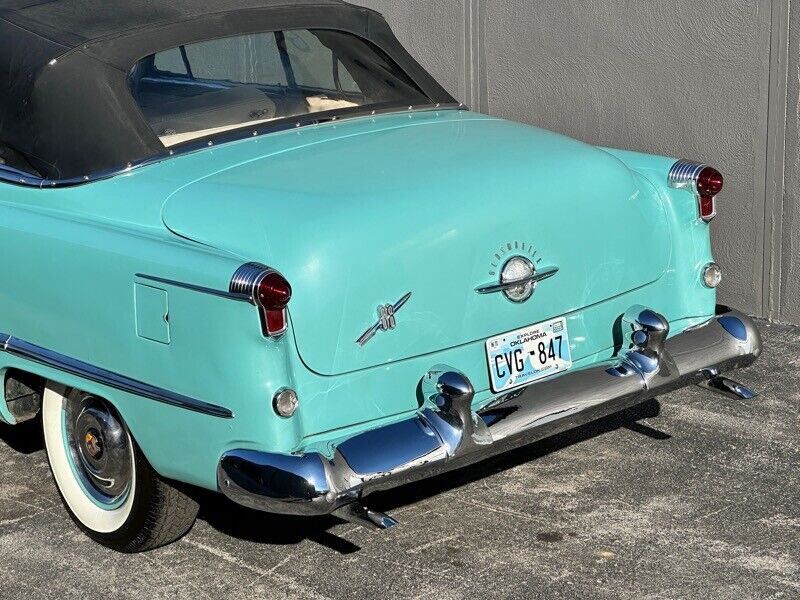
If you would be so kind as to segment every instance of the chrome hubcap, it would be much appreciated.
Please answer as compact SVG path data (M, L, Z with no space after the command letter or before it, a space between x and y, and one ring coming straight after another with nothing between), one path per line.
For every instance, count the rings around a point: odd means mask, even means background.
M102 399L78 392L72 392L65 402L65 440L73 468L84 489L94 500L103 505L113 505L129 494L132 477L132 457L130 440L127 431L111 407Z

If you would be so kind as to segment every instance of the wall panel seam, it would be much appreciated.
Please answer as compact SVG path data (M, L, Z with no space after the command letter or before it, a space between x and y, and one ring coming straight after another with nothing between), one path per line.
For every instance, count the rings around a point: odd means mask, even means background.
M788 92L789 30L789 18L791 0L771 0L769 73L768 82L766 164L765 178L763 279L762 284L762 314L772 320L779 319L781 311L782 240L784 197Z
M485 38L486 32L486 10L484 0L474 0L476 7L476 19L477 27L475 39L476 53L478 57L478 68L477 72L479 101L480 111L488 114L490 110L488 98L488 84L487 67Z
M483 75L485 67L483 42L483 24L482 13L483 9L481 0L464 0L465 25L464 29L465 43L465 64L466 72L465 76L467 93L465 100L473 110L487 113L484 88L485 84Z
M464 79L463 96L458 100L471 106L472 102L472 52L471 35L470 31L472 26L471 21L471 0L462 0L461 4L462 8L463 28L462 26L463 36L462 40Z

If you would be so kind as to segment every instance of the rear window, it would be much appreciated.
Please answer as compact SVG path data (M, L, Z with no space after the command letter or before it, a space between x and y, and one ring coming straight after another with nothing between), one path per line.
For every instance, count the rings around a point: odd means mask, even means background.
M395 108L426 104L431 102L411 79L389 56L369 42L354 35L338 31L305 29L243 35L186 45L148 56L138 62L129 75L129 87L147 121L166 147L235 129L319 113L328 115L365 110Z

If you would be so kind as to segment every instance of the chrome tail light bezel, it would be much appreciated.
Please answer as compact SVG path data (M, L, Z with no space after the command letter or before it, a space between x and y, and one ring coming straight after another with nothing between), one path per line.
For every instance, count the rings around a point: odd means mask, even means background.
M717 216L716 201L716 194L712 195L703 195L698 185L701 175L706 169L712 170L718 174L718 172L707 164L686 160L678 160L671 168L668 175L668 181L670 186L677 189L689 189L694 193L697 199L697 205L698 215L701 220L707 223L711 221ZM710 211L704 210L704 203L710 203Z
M274 273L287 280L280 272L273 268L257 262L250 262L242 265L234 272L230 282L229 293L248 297L250 303L258 308L261 320L262 332L266 337L275 338L281 337L288 330L288 307L277 310L270 310L260 304L258 297L259 286L266 277ZM286 282L291 291L291 286Z

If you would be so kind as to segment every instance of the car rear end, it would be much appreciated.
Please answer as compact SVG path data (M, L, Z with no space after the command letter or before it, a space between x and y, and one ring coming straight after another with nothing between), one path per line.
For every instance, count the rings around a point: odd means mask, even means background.
M570 179L563 164L556 167L550 205L533 193L529 216L516 204L513 216L502 215L502 194L489 191L500 179L481 185L474 179L459 199L464 210L481 214L444 216L454 205L431 207L414 227L397 215L401 234L387 232L377 220L376 233L354 227L351 238L316 236L316 263L306 254L301 266L282 261L289 269L253 265L252 288L235 288L253 298L253 326L262 328L266 344L285 347L290 357L285 378L270 385L275 430L292 431L278 448L266 435L261 445L227 451L219 460L219 489L238 503L273 512L309 515L334 512L348 518L387 525L359 504L367 494L458 468L592 420L685 385L707 382L755 360L762 350L758 332L749 317L717 305L715 295L721 272L711 256L709 203L720 190L716 172L701 165L616 150L592 150L604 156L594 186L578 173ZM368 248L355 270L337 271L325 259L351 258L360 244ZM504 194L519 194L529 183L504 185ZM274 333L269 330L269 311L281 310ZM489 209L475 200L483 193L491 201Z
M279 513L318 514L339 511L348 518L371 518L358 502L368 493L459 467L625 407L675 387L718 379L723 371L753 361L761 351L757 330L746 316L716 307L716 289L722 273L712 258L709 231L723 179L716 170L696 163L594 147L541 129L469 112L450 98L400 52L398 62L370 41L339 31L312 28L269 32L183 46L141 59L129 75L129 86L146 122L170 154L169 161L146 171L179 182L164 200L160 216L165 230L181 240L241 258L224 289L212 288L238 325L221 333L238 361L220 357L221 376L209 395L227 386L231 423L207 441L219 453L215 483L223 493L241 504ZM218 70L217 53L239 60L253 45L266 55L245 74ZM163 274L155 282L208 294L209 288ZM193 356L203 365L209 352L192 348ZM218 332L219 311L209 319L208 329ZM208 488L208 461L197 478Z

